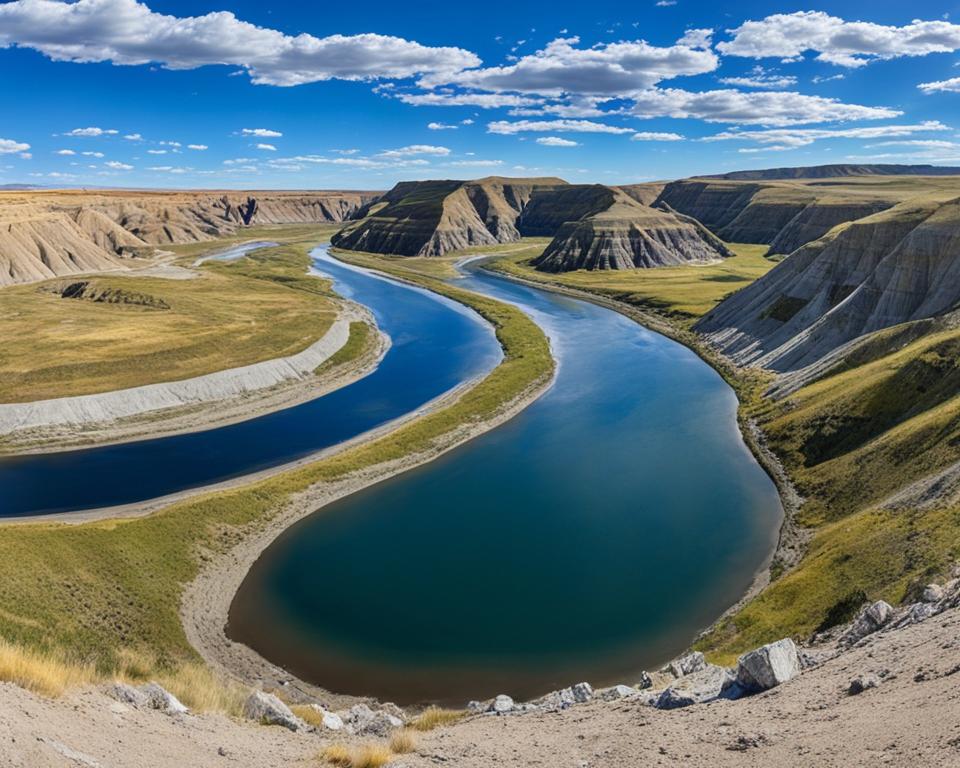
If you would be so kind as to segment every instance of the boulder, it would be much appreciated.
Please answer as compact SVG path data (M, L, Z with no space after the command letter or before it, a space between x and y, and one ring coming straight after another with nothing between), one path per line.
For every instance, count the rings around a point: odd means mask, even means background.
M491 706L490 711L500 714L504 714L510 712L515 709L515 704L513 700L509 695L501 694L496 696Z
M653 683L651 676L648 672L644 671L640 673L640 677L635 686L638 689L643 690L652 687Z
M694 652L671 662L668 667L675 677L679 678L705 669L707 665L704 657L701 652Z
M124 683L116 682L106 688L107 695L119 702L138 708L147 706L147 696L143 692L132 686Z
M175 715L184 714L188 712L188 708L184 705L172 694L167 691L155 682L151 682L140 687L139 691L144 695L146 706L165 712L166 714Z
M593 697L594 693L592 686L586 682L582 682L576 684L571 687L571 690L575 703L584 703L588 701Z
M658 709L675 709L709 701L719 698L735 685L736 679L730 669L708 664L703 669L683 676L660 693L651 703Z
M295 732L302 727L302 722L296 717L285 703L280 700L277 696L260 691L253 691L245 701L243 709L244 716L263 725L278 725Z
M322 727L334 731L338 731L344 729L344 723L341 717L337 714L326 710L322 707L313 703L310 707L320 714Z
M846 632L842 634L838 641L841 646L848 647L853 645L865 637L877 631L888 623L894 615L894 609L887 602L879 600L864 608L853 622Z
M745 654L738 659L737 682L747 690L756 692L771 689L797 676L801 670L801 662L797 648L792 639L786 638L774 643L768 644Z
M360 703L354 706L339 716L346 729L352 734L386 737L395 729L402 727L404 721L386 711L373 711L368 705Z
M566 709L576 703L574 697L573 692L571 688L567 688L549 693L531 703L540 709L545 711L552 712Z
M942 586L935 584L929 584L924 589L920 600L924 603L936 603L943 599L945 595L945 591Z
M489 711L492 705L492 700L481 701L477 700L472 700L467 703L466 708L468 712L480 714Z
M621 684L603 689L597 692L598 697L603 701L613 701L637 696L640 692L636 688Z
M924 602L910 604L893 622L892 626L897 629L921 622L933 615L939 612L937 604Z
M858 695L869 689L877 687L881 683L880 679L876 674L868 673L855 678L850 682L847 693L852 696Z

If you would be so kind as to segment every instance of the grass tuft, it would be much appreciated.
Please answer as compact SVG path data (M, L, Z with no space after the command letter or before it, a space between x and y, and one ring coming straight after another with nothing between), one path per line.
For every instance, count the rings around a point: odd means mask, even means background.
M390 738L389 745L391 750L397 754L407 754L413 752L417 746L417 735L413 730L406 728L393 732Z
M380 768L390 762L394 754L387 746L380 744L366 744L352 747L340 744L333 744L324 749L321 753L321 758L330 764L344 768Z
M71 662L57 652L27 649L0 639L0 681L13 683L26 689L47 697L57 697L63 694L67 689L91 682L95 677L95 671L92 667Z
M411 727L419 731L430 731L438 727L453 725L465 717L467 713L463 710L444 709L435 706L431 706L425 710L411 722Z

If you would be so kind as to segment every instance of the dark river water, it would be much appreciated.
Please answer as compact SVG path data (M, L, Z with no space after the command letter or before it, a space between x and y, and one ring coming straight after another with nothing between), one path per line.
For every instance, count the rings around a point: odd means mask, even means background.
M371 695L405 704L431 701L454 705L504 692L523 699L585 679L596 685L625 682L676 654L741 595L773 547L782 513L775 487L746 448L736 427L736 397L717 373L686 348L602 307L512 283L470 267L463 286L520 305L548 332L559 364L556 382L544 396L510 422L427 465L336 502L289 529L269 547L247 576L231 608L228 634L300 676L336 692ZM452 313L442 312L412 346L425 346L417 364L445 370ZM398 291L361 292L369 278L355 272L341 276L340 290L352 290L384 320L397 314ZM474 341L488 365L489 349Z

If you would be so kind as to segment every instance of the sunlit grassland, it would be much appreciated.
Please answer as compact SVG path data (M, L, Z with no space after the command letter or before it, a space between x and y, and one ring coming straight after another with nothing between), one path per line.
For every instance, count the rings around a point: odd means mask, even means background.
M546 244L530 243L528 249L505 255L489 264L492 269L532 281L560 285L590 292L644 309L655 311L686 327L719 303L723 298L754 281L775 266L775 262L764 257L768 246L745 244L728 244L736 255L714 264L666 267L651 269L590 271L584 270L554 274L539 273L528 263L541 253Z
M414 454L430 452L440 438L461 427L483 421L520 396L550 379L554 365L547 339L535 323L514 307L411 272L405 277L471 307L493 325L504 353L503 360L488 376L451 403L367 443L290 471L226 490L203 493L143 518L107 520L74 525L48 522L0 526L0 636L18 648L62 658L102 676L114 674L128 666L126 658L145 659L150 673L172 675L200 661L187 641L178 613L184 586L196 577L204 561L227 550L275 516L288 498L314 484L342 479L353 472Z
M285 234L292 242L255 252L243 259L231 263L208 262L198 269L202 276L187 281L113 273L83 278L66 278L0 289L0 402L19 402L100 392L181 379L294 354L321 338L336 317L329 281L307 275L309 246L323 239L325 230L298 228ZM161 308L135 303L106 303L84 298L64 298L50 289L86 280L99 291L113 291L141 302L144 296ZM183 247L198 253L222 247L220 242ZM284 237L275 231L273 240Z

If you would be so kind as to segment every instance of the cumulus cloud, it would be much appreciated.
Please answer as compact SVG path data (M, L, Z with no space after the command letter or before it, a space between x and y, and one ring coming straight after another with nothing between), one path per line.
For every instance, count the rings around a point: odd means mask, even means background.
M0 138L0 154L26 153L30 148L30 144L15 141L10 139Z
M104 158L104 153L97 151L85 151L81 153L84 156L98 158Z
M404 157L420 155L447 156L452 152L448 147L429 145L410 145L401 148L384 151L380 153L380 157L391 158Z
M560 119L556 120L534 121L528 120L512 121L496 121L488 124L488 132L496 134L509 135L526 132L574 132L620 134L633 133L633 128L619 127L587 120Z
M474 53L455 47L431 47L393 36L375 34L335 35L319 38L309 34L290 35L243 21L230 12L222 11L191 17L179 17L153 12L147 5L131 0L79 0L70 3L57 0L16 0L0 4L0 47L17 46L35 49L55 60L78 62L111 62L118 65L139 65L154 62L171 69L191 69L208 65L231 65L246 69L254 83L287 86L332 79L371 80L458 71L482 63Z
M756 21L748 21L729 31L733 39L718 44L717 49L725 55L756 58L800 59L807 51L816 52L818 60L845 67L860 67L877 60L960 50L960 26L944 20L930 21L915 20L901 27L864 22L849 22L821 11L801 11L788 14L775 14Z
M447 130L457 130L459 126L438 122L431 122L426 126L430 130L438 131Z
M198 151L204 151L210 148L206 145L202 144L188 144L187 147L188 149Z
M843 138L850 139L871 139L901 137L908 137L918 133L950 130L949 126L937 121L926 121L918 124L910 124L828 129L809 128L805 129L794 128L753 131L730 130L706 137L703 141L748 141L770 146L765 148L794 149L809 145L819 140Z
M810 123L894 118L902 114L899 110L842 103L836 99L790 92L745 92L729 89L701 92L691 92L679 89L652 89L634 97L633 114L642 117L696 118L711 122L780 126Z
M119 132L114 129L105 129L98 127L89 127L85 128L77 128L70 131L63 135L77 137L98 137L108 135L115 135ZM0 4L0 15L4 7ZM0 31L0 41L4 32Z
M282 132L264 128L243 128L241 131L241 135L246 136L250 136L264 138L278 138L283 136Z
M450 75L433 74L422 77L419 84L426 87L451 85L488 91L507 91L557 96L566 93L603 94L621 94L652 87L663 80L715 71L719 59L709 47L709 30L692 30L673 46L665 47L654 46L644 41L624 41L581 48L579 37L557 38L541 50L521 58L511 65L467 70Z
M680 141L685 140L683 136L679 134L671 132L636 132L631 138L632 141Z
M277 151L276 146L268 143L258 143L256 146L257 149L265 151Z
M953 93L960 92L960 77L946 79L946 80L921 83L917 86L920 90L927 94L942 92L951 92Z
M134 166L117 161L107 161L104 165L109 168L116 170L132 170Z
M158 155L162 155L167 154L167 150L162 150L150 149L146 151L149 154Z
M500 160L474 159L476 160L464 160L452 161L446 164L447 165L453 167L496 167L504 165L504 161Z
M579 146L578 142L558 137L551 136L549 137L541 137L536 139L536 143L544 146L553 147L572 147Z
M780 90L794 86L797 82L797 78L793 76L776 74L768 71L762 66L754 67L746 76L720 78L722 84L740 87L776 90Z
M66 149L61 149L56 152L57 155L66 156L72 156L77 154L74 150Z
M142 141L143 139L142 135L138 133L131 133L133 134L128 134L123 137L125 140L134 141Z

